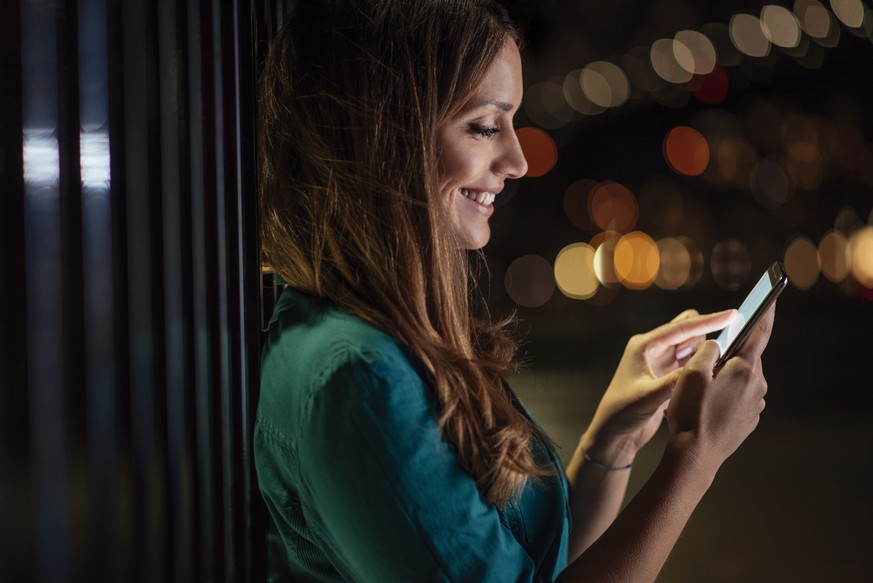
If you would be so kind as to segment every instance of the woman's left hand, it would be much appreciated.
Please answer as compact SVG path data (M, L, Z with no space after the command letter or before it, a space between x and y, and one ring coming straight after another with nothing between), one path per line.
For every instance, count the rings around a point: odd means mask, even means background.
M582 447L594 460L614 466L623 466L632 462L638 450L653 437L661 423L673 389L679 377L679 371L705 340L706 334L725 328L737 312L733 310L700 316L696 310L687 310L668 323L649 332L633 336L629 341L612 381L603 396L588 429L582 439Z

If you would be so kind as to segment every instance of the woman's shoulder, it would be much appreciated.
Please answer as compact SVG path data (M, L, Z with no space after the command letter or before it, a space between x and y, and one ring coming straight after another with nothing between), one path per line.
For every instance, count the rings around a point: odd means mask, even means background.
M268 327L263 357L265 363L292 364L300 371L310 368L322 368L335 360L344 361L351 357L358 357L368 360L400 357L405 360L404 350L398 340L359 317L340 309L329 300L308 294L289 287L282 292Z
M329 301L288 288L282 295L273 314L261 358L261 388L258 409L259 424L274 427L299 425L315 403L328 407L337 418L344 414L357 415L365 411L387 417L408 413L411 409L430 410L426 387L427 375L419 361L396 339L362 319L338 308Z
M404 380L404 384L422 384L424 374L420 362L395 338L362 319L338 308L332 302L287 287L276 306L267 331L261 364L261 399L274 397L304 399L321 390L339 375L346 379L344 390L366 391L374 377L384 386L385 380L394 381Z

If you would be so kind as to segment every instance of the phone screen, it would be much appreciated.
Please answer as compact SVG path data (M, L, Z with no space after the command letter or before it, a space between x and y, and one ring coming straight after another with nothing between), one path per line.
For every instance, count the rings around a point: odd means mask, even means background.
M745 328L753 326L786 285L787 278L780 263L776 262L762 276L738 309L738 313L726 328L719 335L716 340L720 347L722 353L718 363L721 364L734 354L744 340L749 331Z

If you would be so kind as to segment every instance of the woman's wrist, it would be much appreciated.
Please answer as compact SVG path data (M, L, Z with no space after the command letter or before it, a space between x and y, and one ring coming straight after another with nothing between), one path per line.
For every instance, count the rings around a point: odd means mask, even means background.
M633 439L608 439L601 437L597 437L588 432L580 438L579 449L586 461L598 467L609 470L628 469L632 466L639 448Z

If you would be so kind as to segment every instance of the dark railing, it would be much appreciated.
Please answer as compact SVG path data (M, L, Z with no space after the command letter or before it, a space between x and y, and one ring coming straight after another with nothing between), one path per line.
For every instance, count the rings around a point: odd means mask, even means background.
M0 22L0 527L0 581L54 583L81 581L259 581L264 579L263 511L256 492L249 435L256 401L262 314L256 209L255 78L268 40L275 32L290 2L233 0L70 0L59 2L4 0Z

